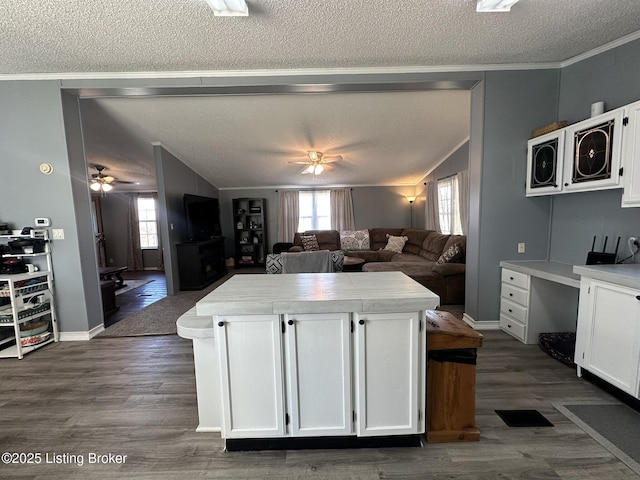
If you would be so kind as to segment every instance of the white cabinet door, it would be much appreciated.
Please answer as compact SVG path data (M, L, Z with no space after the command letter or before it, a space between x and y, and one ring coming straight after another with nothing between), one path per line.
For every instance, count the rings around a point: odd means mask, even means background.
M624 119L626 124L624 128L622 154L623 176L623 181L624 189L622 197L622 207L636 207L640 206L640 102L636 102L625 107L625 115Z
M292 436L320 436L347 435L353 433L352 404L351 357L351 325L349 313L325 313L323 314L285 315L286 333L285 339L287 356L286 369L288 408L290 419L289 431Z
M620 187L619 171L621 164L621 151L623 131L623 109L619 108L569 126L565 128L565 151L564 160L563 191L586 191Z
M611 384L634 396L638 396L638 375L640 347L640 291L585 278L581 283L579 315L576 342L575 360L577 364Z
M535 138L528 141L526 196L534 196L551 194L560 192L562 188L563 158L564 154L564 130L562 129Z
M223 410L223 422L222 435L226 438L272 437L285 435L285 421L281 321L279 315L249 315L245 316L218 316L215 320L218 326L216 336L220 362L220 372Z
M423 327L423 312L399 313L355 314L356 340L356 427L358 436L415 434L424 432L425 372L426 361L425 354L426 335Z

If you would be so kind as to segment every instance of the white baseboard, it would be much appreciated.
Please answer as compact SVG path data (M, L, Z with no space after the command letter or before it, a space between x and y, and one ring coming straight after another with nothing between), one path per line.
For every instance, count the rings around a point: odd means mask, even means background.
M213 427L199 426L196 428L196 432L205 433L221 433L221 427Z
M466 313L463 313L463 321L470 326L475 330L500 330L499 321L476 321L470 316Z
M104 325L105 324L101 324L86 332L81 331L71 332L60 332L59 337L60 341L88 341L95 336L105 330Z

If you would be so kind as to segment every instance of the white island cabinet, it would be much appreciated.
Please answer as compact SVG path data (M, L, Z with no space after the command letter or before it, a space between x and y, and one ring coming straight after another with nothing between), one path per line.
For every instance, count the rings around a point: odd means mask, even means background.
M580 298L576 338L575 359L579 376L583 368L636 398L640 398L640 265L594 265L592 266L575 266L574 271L581 275Z
M236 275L198 302L195 308L177 321L178 335L193 340L200 431L220 431L224 439L242 439L408 435L425 433L426 347L425 311L439 305L439 297L401 272L359 272L353 273L268 275Z

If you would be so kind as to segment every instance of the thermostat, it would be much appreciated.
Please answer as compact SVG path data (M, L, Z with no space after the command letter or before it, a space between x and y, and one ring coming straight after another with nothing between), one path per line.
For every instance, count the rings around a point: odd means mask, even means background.
M49 227L51 224L51 220L48 218L36 218L34 222L35 222L36 227Z

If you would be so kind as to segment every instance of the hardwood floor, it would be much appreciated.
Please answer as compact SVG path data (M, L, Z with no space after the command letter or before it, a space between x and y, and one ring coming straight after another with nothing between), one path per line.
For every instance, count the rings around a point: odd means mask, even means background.
M116 303L119 309L104 319L105 328L110 326L138 311L156 301L167 296L165 272L151 271L136 271L132 272L126 271L122 275L125 281L134 279L139 280L143 279L152 281L140 287L116 296Z
M178 478L259 479L446 479L637 479L633 472L553 407L553 402L615 401L609 394L585 380L576 378L574 370L552 359L535 346L526 346L501 332L485 332L484 346L478 351L477 380L477 422L482 436L479 442L424 445L420 448L238 452L225 452L219 434L194 432L198 422L191 342L176 336L94 339L88 342L67 342L49 345L21 360L3 359L0 395L0 452L41 453L40 464L0 464L0 479L174 479ZM537 409L556 426L536 428L510 428L494 413L495 409ZM89 464L90 454L127 456L123 463Z

